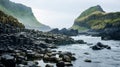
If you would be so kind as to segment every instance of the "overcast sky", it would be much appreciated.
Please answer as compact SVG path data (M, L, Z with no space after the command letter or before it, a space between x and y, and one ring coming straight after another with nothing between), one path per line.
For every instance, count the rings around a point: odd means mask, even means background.
M113 12L120 11L120 0L10 0L17 3L21 3L28 6L32 8L34 14L39 21L44 24L48 25L53 28L62 28L66 27L67 28L71 27L74 22L75 18L79 16L81 13L83 11L88 8L92 6L99 5L103 8L104 11L109 12Z

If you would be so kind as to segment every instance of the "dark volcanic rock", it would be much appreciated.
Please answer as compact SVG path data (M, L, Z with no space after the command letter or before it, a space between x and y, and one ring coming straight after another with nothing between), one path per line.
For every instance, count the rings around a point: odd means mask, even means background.
M5 67L15 67L16 63L15 62L15 58L13 56L6 54L1 56L1 61L4 66L5 64Z
M71 62L71 58L69 56L65 55L63 55L63 61L67 62Z
M91 63L92 61L90 59L86 59L83 61Z
M65 63L62 61L59 62L55 65L58 67L65 67Z
M64 67L65 65L66 64L67 66L72 65L71 62L76 59L71 52L60 52L50 50L56 48L57 45L76 44L74 43L84 43L84 41L80 40L77 41L73 39L68 36L59 34L55 34L47 32L36 31L36 30L25 29L23 25L17 21L18 20L13 18L13 17L2 14L1 10L0 12L0 66L3 67L38 67L38 62L37 64L33 61L38 60L42 60L48 62L57 63L57 66L60 67ZM71 34L73 35L76 34L77 31L71 30L69 31L65 29L62 29L61 32L68 35L70 33ZM47 67L51 67L51 65L47 65ZM58 55L60 57L55 57ZM65 33L68 31L69 33ZM67 63L65 63L66 61ZM61 62L62 61L64 62Z
M52 65L48 64L44 67L55 67Z
M56 28L54 29L48 32L50 32L56 34L60 34L70 36L77 36L78 35L78 31L77 30L69 29L64 28L60 30Z
M107 45L101 44L103 43L98 42L97 44L91 47L93 50L100 50L106 48L107 49L111 49L111 47Z
M82 40L76 40L76 43L81 44L85 44L87 43Z
M104 30L103 31L100 35L101 35L103 40L109 40L113 39L116 40L120 40L120 29L118 25L118 28L107 28Z
M70 62L65 62L65 66L72 66L74 65Z
M22 56L17 56L16 59L16 63L19 64L23 63L26 59L26 57Z
M1 63L0 63L0 67L6 67Z
M70 62L76 60L76 59L72 53L68 52L61 52L59 55L60 58L62 58L62 60L66 62Z
M83 41L76 41L73 39L67 36L63 35L52 34L46 33L35 31L29 31L27 32L14 33L8 34L4 34L0 35L0 54L3 55L4 53L8 53L9 56L11 57L11 56L15 59L17 59L13 61L13 60L9 62L12 62L12 63L10 64L15 65L19 67L24 66L37 66L33 64L33 65L29 65L29 63L31 63L31 64L34 62L30 62L28 63L27 61L34 61L36 59L41 59L46 62L58 63L58 65L60 64L64 67L65 63L63 63L63 64L59 61L68 62L70 63L65 65L72 65L71 62L72 61L77 59L73 56L73 54L69 52L59 52L61 53L54 51L50 50L56 47L56 45L65 44L80 43ZM1 59L2 64L6 66L6 62L8 62L8 61L3 61L5 60ZM52 41L52 43L50 42L46 43L45 40L46 39L48 39L48 41ZM57 54L60 57L56 57ZM10 52L10 56L9 54ZM13 67L15 66L11 66ZM59 65L58 67L60 67Z

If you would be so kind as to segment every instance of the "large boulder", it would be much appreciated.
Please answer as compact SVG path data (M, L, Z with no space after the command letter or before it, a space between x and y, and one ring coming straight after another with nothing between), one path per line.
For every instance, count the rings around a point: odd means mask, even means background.
M61 52L59 55L60 58L62 58L62 60L66 62L70 62L76 60L76 59L72 53L70 52Z
M55 65L58 67L65 67L65 63L62 61L59 62Z
M52 65L48 64L44 67L55 67Z
M107 49L111 49L111 47L107 45L105 45L100 42L97 43L97 44L91 47L93 50L100 50L106 48Z
M65 55L63 55L63 61L67 62L71 62L71 58L69 56Z
M90 62L93 62L89 59L85 59L84 62L92 63Z
M28 60L33 60L35 57L35 52L34 52L31 50L27 50L27 54L26 55Z
M70 62L65 62L65 66L72 66L74 65Z
M4 66L5 64L5 67L15 67L16 63L15 62L15 58L12 56L8 54L5 54L1 56L1 61Z
M51 56L49 61L52 62L57 63L58 62L58 58L54 57L56 56Z

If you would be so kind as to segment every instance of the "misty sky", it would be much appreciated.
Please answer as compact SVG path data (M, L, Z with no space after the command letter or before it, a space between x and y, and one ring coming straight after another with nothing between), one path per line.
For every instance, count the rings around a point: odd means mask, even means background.
M61 28L65 27L67 28L71 27L74 22L75 18L79 16L81 12L88 8L92 6L99 5L103 8L104 11L109 12L113 12L120 11L120 0L10 0L17 3L21 3L28 6L32 8L34 14L39 21L44 24L48 25L53 28Z

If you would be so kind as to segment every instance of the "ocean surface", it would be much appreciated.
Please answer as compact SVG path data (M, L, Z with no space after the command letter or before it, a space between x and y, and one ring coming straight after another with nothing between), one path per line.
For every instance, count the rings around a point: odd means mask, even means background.
M89 44L73 44L62 46L58 46L58 48L53 50L62 51L68 51L74 53L75 53L75 58L76 56L77 60L72 62L73 63L73 67L120 67L120 41L112 40L108 40L104 41L106 40L101 40L101 37L95 37L83 35L81 35L72 37L73 38L76 40L83 40ZM106 49L100 50L93 50L89 47L94 45L98 42L100 42L106 45L107 45L111 46L111 50ZM41 60L40 59L39 64L40 66L45 67L45 64L52 64L50 63L45 63ZM86 59L88 59L92 61L91 63L85 62L83 61ZM54 67L56 67L55 64L52 63L53 66L54 64ZM86 53L88 54L85 54Z

